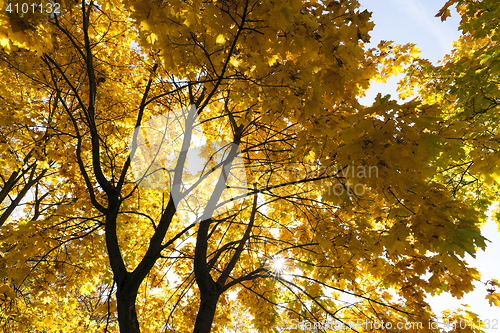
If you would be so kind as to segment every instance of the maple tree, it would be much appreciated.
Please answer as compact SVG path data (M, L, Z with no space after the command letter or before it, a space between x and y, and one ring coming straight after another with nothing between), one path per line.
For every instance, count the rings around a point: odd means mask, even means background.
M129 1L61 2L59 14L15 13L12 8L22 8L22 1L1 1L1 103L4 117L0 120L2 173L1 204L1 323L3 331L22 332L220 332L233 330L298 331L297 322L313 325L326 319L340 323L348 331L371 331L368 327L352 324L358 320L391 323L386 331L400 331L396 323L424 323L407 329L414 332L437 331L430 323L436 318L426 301L426 293L448 292L458 297L471 290L480 273L463 259L486 245L480 230L489 203L495 198L496 169L485 168L494 163L496 110L485 105L494 97L495 77L485 83L473 78L473 71L462 81L452 81L476 59L462 57L468 45L458 48L446 67L435 67L418 58L415 46L381 42L375 49L366 47L373 24L367 11L360 11L358 1L171 1L167 2ZM384 80L412 62L407 88L421 87L420 99L402 104L379 95L369 108L357 102L372 80ZM478 46L485 55L478 65L496 60L495 35L491 30L479 36L464 35L460 41ZM470 88L465 82L478 85L487 112L470 111ZM460 4L465 23L480 24L482 19L473 4ZM456 100L439 99L444 89L436 83L450 86ZM490 117L488 123L467 122L472 112ZM231 190L240 193L225 210L220 206ZM201 171L189 170L197 156L204 162ZM454 314L455 318L476 319L472 312ZM216 174L214 182L201 187L201 182ZM498 294L492 291L489 301L498 305ZM439 12L445 16L451 1ZM234 175L238 168L245 180ZM233 177L222 177L226 169ZM480 48L491 40L490 48Z
M403 97L413 96L417 92L417 98L423 102L439 104L443 111L438 119L440 141L449 146L451 154L445 158L445 163L439 162L441 177L448 186L454 197L458 197L472 207L482 210L498 198L498 182L500 175L497 156L498 148L498 111L499 103L498 86L500 70L498 43L499 37L495 28L499 23L498 19L499 9L494 1L467 2L448 0L437 15L444 21L451 15L450 7L455 6L461 16L460 27L462 35L455 43L450 55L446 55L437 67L424 59L418 59L408 68L406 78L400 82L400 90ZM497 280L482 281L487 288L488 293L486 297L491 305L500 306L500 294L496 289L499 285ZM494 213L496 221L500 220L497 209ZM460 137L460 143L453 142Z

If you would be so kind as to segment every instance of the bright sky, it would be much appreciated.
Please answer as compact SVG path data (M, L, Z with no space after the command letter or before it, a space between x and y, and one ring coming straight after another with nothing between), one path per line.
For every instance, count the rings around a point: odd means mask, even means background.
M371 35L371 43L376 46L380 40L392 40L400 44L414 42L421 51L421 57L426 58L436 64L446 54L450 51L454 40L458 39L460 33L458 29L460 19L457 13L452 9L452 17L444 22L434 16L446 1L443 0L360 0L362 6L361 10L367 9L372 12L372 19L376 25ZM500 333L500 309L496 307L490 307L485 297L487 293L483 284L477 282L476 290L459 300L447 295L441 295L430 299L430 303L437 315L444 309L450 309L463 308L462 303L470 306L469 310L479 315L482 320L489 320L493 324L497 323L495 329L484 330L489 333ZM482 234L491 241L485 252L479 250L475 259L468 257L467 262L482 272L482 282L493 278L500 279L500 266L498 258L500 251L500 236L499 227L491 220L483 227ZM391 94L392 98L397 98L396 87L397 81L401 78L393 78L385 84L374 84L361 101L365 104L371 104L378 92L384 94Z
M451 50L453 42L461 35L458 29L460 19L457 13L452 9L452 16L444 22L434 16L444 4L445 0L360 0L362 10L367 9L372 12L372 19L376 24L374 29L371 33L371 43L367 45L374 48L382 40L391 40L399 44L415 43L421 52L421 57L426 58L436 64L446 54ZM403 76L391 78L386 84L374 84L361 101L365 104L371 104L378 92L384 94L391 94L392 99L397 97L396 89L397 83Z

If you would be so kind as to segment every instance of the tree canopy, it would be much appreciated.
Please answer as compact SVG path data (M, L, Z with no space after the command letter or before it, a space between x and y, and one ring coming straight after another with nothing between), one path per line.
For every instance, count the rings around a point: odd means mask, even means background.
M0 110L0 279L0 326L4 332L295 332L303 330L369 332L376 323L388 332L420 332L444 332L426 297L444 292L458 298L473 290L473 282L482 279L479 271L467 263L466 256L486 247L488 241L481 233L488 208L498 197L499 101L500 54L497 30L500 14L496 1L448 1L437 15L445 20L454 6L461 16L462 35L440 66L420 58L416 46L383 41L376 47L367 47L374 24L368 11L361 11L358 1L244 0L203 1L185 0L38 1L0 0ZM362 106L358 100L372 84L404 71L407 77L400 83L401 95L414 98L403 103L379 94L371 106ZM473 308L460 312L446 312L447 320L466 320L459 332L483 332ZM499 281L483 281L488 289L487 303L500 307Z

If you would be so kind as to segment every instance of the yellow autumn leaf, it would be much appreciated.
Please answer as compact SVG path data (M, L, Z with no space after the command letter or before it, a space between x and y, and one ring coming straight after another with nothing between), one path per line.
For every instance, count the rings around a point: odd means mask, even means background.
M219 34L216 39L216 43L220 44L224 44L226 40L223 34Z

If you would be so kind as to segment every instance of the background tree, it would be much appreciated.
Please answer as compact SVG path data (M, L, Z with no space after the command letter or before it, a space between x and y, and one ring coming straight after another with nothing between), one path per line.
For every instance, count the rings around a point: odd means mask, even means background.
M197 332L222 331L229 322L264 331L294 330L294 323L335 320L349 330L370 331L369 327L357 327L349 321L390 322L396 332L398 322L423 322L412 331L437 331L427 324L435 317L425 300L425 292L438 293L445 290L458 297L470 290L479 273L462 259L486 244L479 231L486 205L472 204L467 196L457 196L440 172L449 161L440 154L449 145L435 117L444 117L441 108L413 101L402 105L379 95L371 107L363 107L356 101L371 82L397 72L416 55L413 45L393 46L384 41L374 50L363 46L373 25L368 12L360 12L356 1L303 2L299 1L263 2L256 1L184 2L115 1L65 4L61 14L27 19L5 15L1 18L12 27L2 30L2 64L5 75L17 74L42 93L29 99L37 102L38 108L26 108L26 119L15 119L14 125L44 123L47 179L37 179L36 184L51 183L25 204L34 211L40 195L48 202L46 211L33 219L29 213L13 216L2 228L4 292L2 324L9 331L44 331ZM240 148L248 185L246 196L229 211L218 212L215 208L228 184L222 176L207 194L198 221L188 219L174 200L195 190L182 185L197 134L202 131L207 143L228 142L228 157L218 162L210 149L199 154L214 157L203 176L232 164ZM158 180L169 174L173 185L161 190L142 186L133 171L139 136L153 120L167 118L166 130L159 132L177 153L173 167L153 161L147 171ZM13 100L22 98L24 86L9 87ZM194 105L193 112L175 113ZM460 142L449 151L463 149Z
M408 96L418 91L418 98L427 103L438 103L443 109L439 120L442 139L450 148L451 153L440 158L441 176L446 183L453 195L482 211L486 210L491 202L498 199L498 181L500 173L497 162L498 144L498 114L499 100L498 89L500 68L499 63L498 34L495 29L498 25L498 8L493 1L472 2L460 1L448 1L436 16L440 16L443 21L451 15L450 7L455 5L462 19L460 27L462 35L449 56L445 57L441 66L434 66L424 59L420 59L409 67L407 76L400 84L403 96ZM491 305L500 305L498 292L495 287L499 286L496 280L483 281L488 292L487 298ZM460 143L455 143L456 138L460 138ZM498 211L494 215L498 222Z

